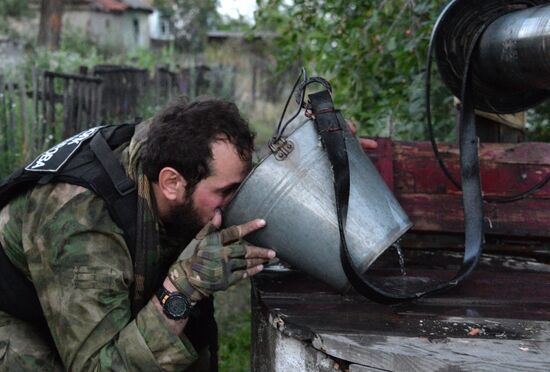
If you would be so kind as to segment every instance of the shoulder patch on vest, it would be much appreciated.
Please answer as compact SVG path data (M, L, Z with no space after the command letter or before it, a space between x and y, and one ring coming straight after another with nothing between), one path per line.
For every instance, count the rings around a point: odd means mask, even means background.
M71 157L76 150L88 139L91 137L104 126L98 126L84 131L69 138L51 148L40 155L32 162L25 167L25 171L46 172L57 172Z

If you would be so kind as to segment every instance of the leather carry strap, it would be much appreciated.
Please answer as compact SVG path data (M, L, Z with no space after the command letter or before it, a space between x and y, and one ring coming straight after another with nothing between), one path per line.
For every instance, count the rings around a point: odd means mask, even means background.
M464 187L463 197L465 213L465 232L466 238L465 251L463 263L458 273L452 280L438 284L427 290L415 293L392 293L376 286L363 276L353 264L346 242L345 230L350 191L350 176L349 163L344 132L348 130L347 125L339 112L335 110L330 93L326 90L309 95L311 107L319 135L326 150L334 173L334 187L340 238L340 255L342 266L353 288L361 294L378 302L387 303L416 299L429 294L446 290L455 286L470 274L479 260L483 238L482 226L483 216L479 174L479 162L477 154L477 139L475 127L475 118L472 101L472 96L468 90L464 89L461 117L461 157L462 179ZM464 83L466 88L470 86L471 74L467 66L467 77Z

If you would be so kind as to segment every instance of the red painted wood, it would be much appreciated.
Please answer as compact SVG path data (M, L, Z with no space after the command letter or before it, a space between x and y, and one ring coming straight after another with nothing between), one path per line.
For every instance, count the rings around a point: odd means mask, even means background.
M379 148L369 151L369 155L413 222L415 231L452 232L463 232L463 222L462 193L447 179L436 160L429 142L403 142L378 139ZM482 144L479 149L483 192L484 196L504 196L513 195L527 190L542 180L550 171L550 144L542 143L523 143L519 144ZM550 238L550 183L536 194L519 202L504 204L493 204L485 203L485 230L488 234ZM445 144L439 145L440 152L451 173L460 181L460 172L457 146Z
M394 164L393 157L394 159L393 148L393 140L386 138L377 139L378 146L376 150L377 151L369 152L369 156L376 166L379 172L383 178L390 189L390 190L394 191L394 170L393 166Z

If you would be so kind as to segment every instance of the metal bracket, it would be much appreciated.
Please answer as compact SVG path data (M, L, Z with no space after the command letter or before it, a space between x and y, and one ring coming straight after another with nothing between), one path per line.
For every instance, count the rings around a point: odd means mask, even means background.
M292 141L282 138L277 141L269 143L269 147L271 151L274 155L276 160L282 161L286 159L289 154L293 151L295 146Z

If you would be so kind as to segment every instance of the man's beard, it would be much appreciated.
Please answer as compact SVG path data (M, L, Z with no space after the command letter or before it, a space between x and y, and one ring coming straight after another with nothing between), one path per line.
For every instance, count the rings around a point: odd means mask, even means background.
M182 205L172 207L164 221L167 233L170 237L178 239L178 240L188 242L196 236L203 226L200 216L193 203L191 194Z

